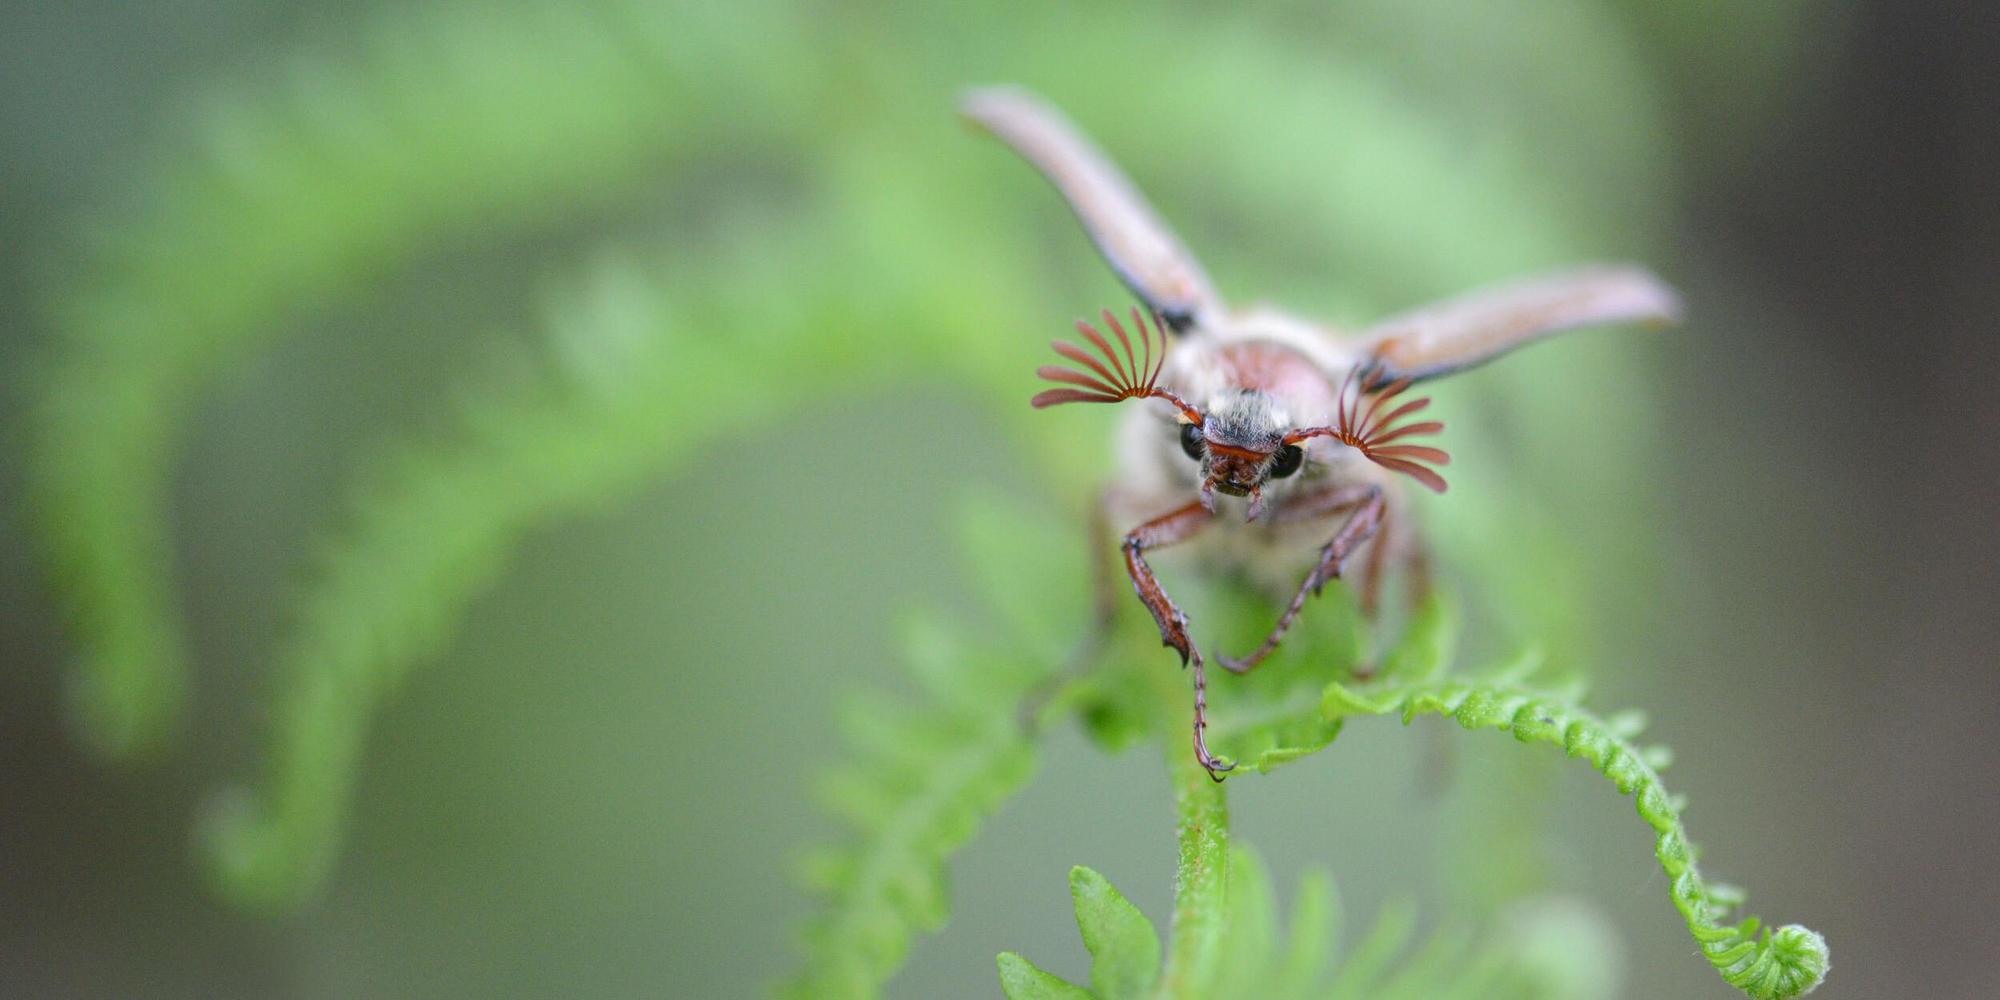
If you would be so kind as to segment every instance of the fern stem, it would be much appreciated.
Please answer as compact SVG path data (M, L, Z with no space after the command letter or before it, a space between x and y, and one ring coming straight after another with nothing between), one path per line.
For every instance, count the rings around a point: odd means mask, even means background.
M1227 797L1224 785L1213 780L1183 740L1164 740L1176 801L1177 857L1173 912L1166 961L1157 996L1163 999L1208 997L1223 942L1227 910L1228 855L1229 843ZM1182 683L1161 683L1160 688L1169 697L1162 709L1167 720L1180 719L1187 711L1187 694ZM1179 675L1160 670L1164 678L1177 679Z

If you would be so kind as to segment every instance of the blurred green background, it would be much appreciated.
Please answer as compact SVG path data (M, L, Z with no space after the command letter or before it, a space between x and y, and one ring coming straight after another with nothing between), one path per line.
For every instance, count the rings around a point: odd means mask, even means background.
M1102 461L1103 419L1026 413L1047 336L1123 296L1051 194L1001 147L960 127L951 106L966 85L1018 81L1059 103L1127 166L1231 295L1355 322L1484 281L1606 256L1651 262L1687 293L1685 330L1571 337L1439 388L1460 476L1431 515L1447 575L1473 608L1475 653L1544 638L1596 677L1595 706L1649 708L1711 875L1750 886L1754 911L1824 931L1836 954L1825 997L1991 996L2000 986L1993 728L2000 355L1991 336L1993 93L1973 72L1999 55L1991 12L1874 4L1362 3L1224 12L1203 7L495 5L478 9L212 2L19 8L0 34L5 431L0 714L0 993L10 996L746 996L786 973L809 901L786 873L799 848L837 833L810 798L844 692L907 686L895 664L897 614L916 604L981 618L953 538L964 497L994 493L1055 522L1075 520ZM258 918L217 900L192 845L215 791L256 779L318 581L430 459L508 423L516 400L623 430L473 492L509 514L502 562L444 562L470 601L448 631L414 626L409 675L367 724L347 824L323 890L296 913ZM1049 738L1037 778L953 863L954 920L918 946L891 996L994 996L993 953L1016 949L1068 975L1084 969L1062 878L1089 863L1163 919L1171 870L1170 806L1155 754L1104 755L1068 728ZM1435 724L1353 726L1329 752L1275 775L1231 782L1237 824L1287 885L1310 860L1330 865L1358 913L1399 892L1448 913L1490 817L1478 796L1425 775L1512 773L1516 747ZM98 410L58 450L133 488L91 502L144 510L156 468L165 608L192 679L178 726L132 761L106 763L76 726L69 670L92 640L68 609L48 537L93 524L30 486L34 407L98 406L89 390L47 401L61 358L105 358L64 370L86 390L142 373ZM1575 764L1559 768L1546 847L1551 888L1598 907L1623 942L1627 997L1728 996L1681 928L1632 807ZM655 322L673 324L688 359L650 353Z

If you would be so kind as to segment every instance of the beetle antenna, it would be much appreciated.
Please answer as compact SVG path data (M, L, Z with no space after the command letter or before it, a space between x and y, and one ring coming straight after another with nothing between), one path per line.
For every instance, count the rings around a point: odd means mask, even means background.
M1156 315L1150 326L1145 315L1135 307L1129 316L1138 333L1139 346L1136 350L1125 326L1107 309L1100 314L1104 323L1113 333L1122 351L1114 348L1110 339L1087 321L1077 320L1077 331L1096 349L1097 355L1066 341L1053 341L1051 347L1060 355L1087 370L1046 364L1037 369L1037 376L1069 387L1046 389L1032 398L1031 404L1037 408L1075 402L1114 403L1133 398L1163 398L1174 404L1189 421L1198 425L1204 420L1200 411L1175 394L1157 385L1167 357L1164 335L1156 333L1160 323ZM1157 352L1154 345L1156 336L1160 341Z
M1360 451L1366 458L1390 470L1408 475L1436 493L1444 493L1448 485L1433 467L1449 464L1449 453L1435 447L1401 442L1413 436L1435 434L1443 430L1443 423L1435 420L1410 423L1398 423L1429 406L1429 396L1407 401L1391 408L1389 404L1411 386L1408 379L1396 380L1371 393L1360 384L1358 368L1349 372L1339 388L1334 425L1296 430L1284 438L1285 444L1295 444L1313 437L1331 437Z

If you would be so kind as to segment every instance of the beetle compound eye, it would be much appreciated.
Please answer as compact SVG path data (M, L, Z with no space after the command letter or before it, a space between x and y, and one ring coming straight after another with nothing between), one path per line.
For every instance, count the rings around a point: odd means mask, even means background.
M1302 466L1303 456L1302 449L1296 445L1286 445L1277 452L1268 474L1271 478L1282 479L1294 474Z
M1182 449L1189 458L1199 461L1203 457L1205 446L1205 437L1200 427L1192 423L1182 423L1180 427L1180 441Z

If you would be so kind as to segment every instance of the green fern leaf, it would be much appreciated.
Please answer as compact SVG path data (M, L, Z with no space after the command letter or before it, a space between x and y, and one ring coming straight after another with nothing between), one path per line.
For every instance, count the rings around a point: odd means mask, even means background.
M997 961L1003 991L1008 1000L1098 1000L1096 995L1042 970L1023 957L1011 952L1002 952Z
M1079 865L1070 871L1070 885L1078 926L1093 963L1091 976L1092 992L1102 1000L1136 1000L1149 994L1158 977L1161 959L1160 938L1152 923L1099 873Z
M803 935L805 965L784 987L785 994L802 997L870 997L899 968L916 933L938 930L949 916L944 867L945 859L1030 776L1034 756L1017 709L1024 695L1048 674L1057 657L1026 656L1012 643L990 651L960 642L956 632L930 618L914 618L906 629L906 661L931 702L927 710L896 709L879 702L851 714L845 734L860 756L830 773L822 788L828 806L855 831L848 844L814 854L807 879L826 901ZM1150 969L1157 972L1159 944L1148 923L1095 874L1080 869L1071 876L1079 925L1107 954L1099 985L1129 983L1137 971L1124 958L1152 937ZM974 495L963 504L961 540L965 558L993 585L1019 589L1039 568L993 558L994 525L1003 525L1016 542L1044 541L1060 533L1050 525L1000 501ZM1010 996L1089 996L1015 956L1003 956L999 965ZM1038 598L1052 607L1063 607L1062 587ZM1058 550L1051 550L1055 566L1066 562ZM1131 994L1106 991L1104 1000Z
M1228 848L1227 896L1217 959L1199 980L1163 986L1160 996L1234 1000L1584 1000L1610 990L1601 955L1616 950L1593 918L1578 919L1573 909L1540 905L1512 910L1505 926L1481 938L1454 927L1440 930L1417 942L1415 908L1405 902L1386 906L1356 944L1329 969L1338 910L1331 881L1323 872L1309 872L1298 889L1288 940L1280 951L1276 908L1266 867L1254 851L1238 841ZM1152 993L1110 991L1097 973L1108 960L1130 969L1149 957L1156 972L1160 949L1150 923L1134 909L1116 918L1128 930L1092 940L1079 900L1080 921L1094 959L1093 990L1086 991L1060 980L1012 952L1000 955L1001 983L1008 996L1114 998ZM1131 907L1102 877L1089 873L1092 895L1114 898L1120 910Z
M1330 718L1400 713L1406 723L1425 713L1453 718L1466 728L1508 731L1519 741L1548 743L1562 748L1569 756L1585 758L1623 794L1634 796L1639 814L1656 833L1655 853L1670 881L1671 897L1703 953L1726 981L1759 1000L1774 1000L1808 993L1825 977L1829 954L1822 936L1797 924L1765 932L1754 916L1730 925L1722 921L1742 901L1739 894L1710 887L1699 875L1692 847L1680 819L1681 805L1666 791L1654 764L1666 758L1630 743L1644 722L1632 714L1601 719L1575 706L1564 693L1538 691L1520 685L1518 677L1504 676L1498 679L1428 681L1365 692L1336 683L1328 686L1323 707ZM1506 670L1507 676L1522 672L1519 667Z
M1003 800L1025 783L1033 770L1033 757L1014 719L1010 702L982 715L909 715L891 720L870 717L872 751L857 762L831 773L822 786L824 800L855 829L850 844L814 855L807 865L808 881L825 897L826 907L804 931L805 966L783 989L787 995L803 997L871 997L903 962L914 934L938 930L949 915L943 862Z
M1266 773L1279 766L1309 756L1330 745L1339 734L1343 720L1320 711L1326 686L1364 664L1371 639L1348 588L1335 588L1317 598L1314 621L1302 622L1269 661L1252 674L1211 685L1213 746L1241 768ZM1458 616L1448 599L1439 593L1416 609L1397 644L1387 653L1374 675L1378 679L1434 676L1445 668L1455 644ZM1269 604L1249 594L1229 593L1218 627L1228 648L1245 648L1261 639L1270 622Z

